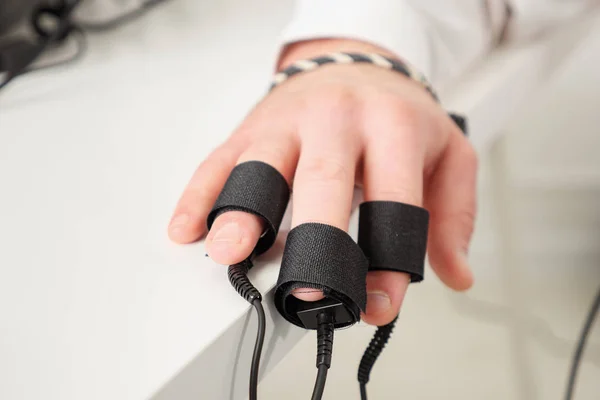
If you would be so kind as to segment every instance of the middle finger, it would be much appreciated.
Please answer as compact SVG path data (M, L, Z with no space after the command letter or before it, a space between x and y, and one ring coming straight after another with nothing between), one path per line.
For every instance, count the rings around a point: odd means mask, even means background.
M347 231L351 211L356 168L361 149L361 145L358 139L359 135L348 135L350 129L355 129L351 118L333 117L329 114L321 118L314 118L299 129L307 131L301 132L302 142L302 150L297 168L294 182L292 227L305 223L314 222L326 224ZM315 301L322 298L322 292L311 289L296 289L293 294L298 298L307 301Z

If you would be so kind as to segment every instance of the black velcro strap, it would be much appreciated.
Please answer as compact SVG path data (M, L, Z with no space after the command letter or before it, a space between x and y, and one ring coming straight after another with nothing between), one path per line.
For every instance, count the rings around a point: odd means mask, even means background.
M306 327L298 316L298 312L307 303L294 297L291 293L294 289L305 288L321 289L326 297L325 301L334 299L342 303L348 312L348 319L344 321L336 321L335 328L348 326L360 320L360 311L366 308L366 276L368 269L367 260L359 247L346 232L333 226L317 223L305 223L291 230L288 235L275 294L275 304L280 314L290 322L301 327ZM310 306L318 305L317 301Z
M265 232L258 241L255 250L256 255L263 253L269 249L275 242L280 225L289 201L290 191L286 180L275 168L263 162L257 161L249 161L238 165L233 169L225 185L207 218L208 229L210 229L214 221L220 214L230 211L244 211L261 217L265 222Z
M389 270L410 273L412 282L418 282L424 279L424 263L427 243L429 212L423 208L398 202L386 201L363 202L360 207L358 243L369 261L369 270Z

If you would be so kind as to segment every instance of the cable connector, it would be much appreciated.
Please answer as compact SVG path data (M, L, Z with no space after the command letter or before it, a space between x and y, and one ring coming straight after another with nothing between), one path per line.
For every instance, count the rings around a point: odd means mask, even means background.
M317 348L316 367L318 368L323 365L330 369L332 358L334 331L334 317L332 312L324 311L317 316Z
M247 259L237 264L230 265L228 269L228 277L230 282L236 291L247 301L252 304L253 304L255 300L262 300L261 294L250 281L247 275L249 270L254 266L250 258Z
M353 324L355 320L354 316L344 304L340 301L329 297L323 299L315 302L296 301L293 305L290 305L290 309L295 309L296 314L305 329L313 330L318 328L318 318L320 314L327 313L332 315L334 327L339 326L347 326Z
M346 307L340 302L329 297L315 303L303 302L301 309L298 313L298 316L307 329L316 329L317 337L317 348L316 365L318 372L312 396L312 400L320 400L323 395L327 374L332 361L334 332L338 316L343 319L348 318L348 313Z
M335 324L334 311L335 306L323 310L316 316L317 324L317 351L316 364L318 372L312 396L312 400L321 400L323 395L328 371L331 365L333 346L334 328Z

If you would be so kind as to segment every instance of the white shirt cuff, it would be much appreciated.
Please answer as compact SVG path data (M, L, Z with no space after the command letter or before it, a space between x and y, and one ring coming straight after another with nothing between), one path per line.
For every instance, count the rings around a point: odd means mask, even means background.
M430 81L434 81L431 48L431 40L428 36L424 21L412 7L401 1L379 0L326 0L303 0L296 3L296 8L293 18L282 34L281 43L285 45L298 41L322 38L341 38L365 41L383 48L393 53L425 75Z

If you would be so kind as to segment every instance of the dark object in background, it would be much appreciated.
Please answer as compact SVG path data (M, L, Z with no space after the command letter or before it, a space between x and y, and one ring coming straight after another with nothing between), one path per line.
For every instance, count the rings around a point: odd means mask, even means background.
M64 65L78 60L86 51L86 32L101 32L110 30L141 17L156 5L166 2L166 0L120 0L113 5L114 0L0 0L0 89L2 89L18 76L32 72ZM74 53L57 61L49 62L38 62L42 55L58 48L65 48L67 41L75 41ZM121 13L99 22L86 22L79 19L75 14L81 11L84 18L98 18L104 9L110 9L110 3L114 14L114 5L118 6L117 11L122 9Z
M0 0L0 35L5 34L17 26L18 23L30 16L35 6L40 3L40 0Z
M0 46L0 71L5 75L0 84L1 89L18 76L31 71L30 66L45 52L50 48L60 44L72 33L80 30L71 22L74 9L80 4L81 0L71 0L49 1L37 4L36 0L36 4L23 11L30 14L29 23L25 23L24 27L30 29L22 32L18 31L13 34L9 33ZM19 19L11 22L11 24L16 24L18 30Z

